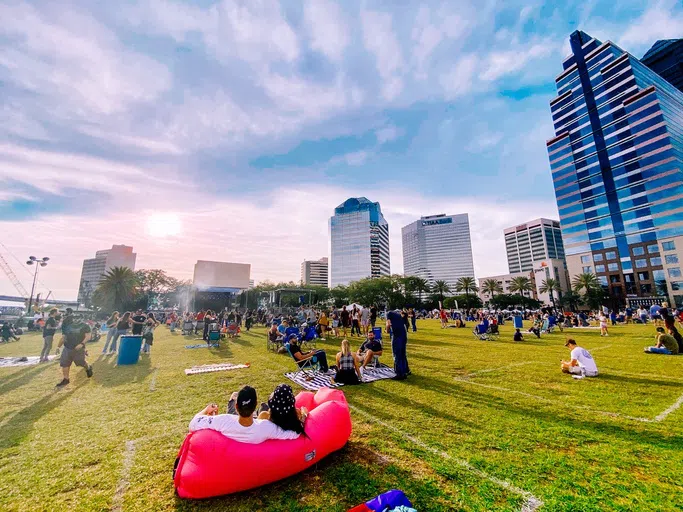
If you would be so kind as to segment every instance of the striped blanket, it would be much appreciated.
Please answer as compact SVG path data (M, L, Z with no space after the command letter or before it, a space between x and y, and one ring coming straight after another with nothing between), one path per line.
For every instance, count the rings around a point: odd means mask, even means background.
M334 372L331 370L326 374L315 372L312 380L307 380L307 376L300 372L290 372L284 374L287 378L307 390L312 391L316 391L322 387L338 388L344 385L333 382ZM393 369L384 365L382 365L377 368L367 368L364 372L362 382L367 383L385 379L390 379L396 376Z
M243 368L248 368L250 364L237 364L226 363L222 364L211 364L198 366L194 366L191 368L185 370L185 375L191 375L203 373L208 373L221 371L225 371Z

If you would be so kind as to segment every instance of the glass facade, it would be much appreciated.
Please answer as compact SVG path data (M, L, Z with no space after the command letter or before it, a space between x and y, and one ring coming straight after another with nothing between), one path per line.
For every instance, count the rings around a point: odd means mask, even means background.
M453 290L458 279L462 277L474 277L474 270L468 214L447 216L444 214L432 216L424 217L402 228L404 275L409 276L416 276L426 279L432 284L437 280L445 280Z
M581 255L603 254L606 260L617 259L609 268L610 272L618 272L619 280L610 281L610 293L615 297L624 296L623 282L633 282L634 269L638 269L638 275L648 275L662 267L642 257L661 238L683 235L683 167L683 93L635 58L610 42L603 43L578 30L570 35L572 54L563 62L564 70L556 79L557 95L550 103L555 135L547 145L569 270L572 276L581 272ZM646 295L655 291L650 279L628 288Z
M534 263L546 259L564 259L565 255L559 222L541 218L513 227L504 230L509 272L514 273L531 271L534 267Z
M373 202L364 197L349 199L335 209L335 213L330 219L330 238L331 242L329 267L330 277L330 286L347 285L352 282L369 277L377 277L390 274L389 237L388 224L382 214L379 203Z

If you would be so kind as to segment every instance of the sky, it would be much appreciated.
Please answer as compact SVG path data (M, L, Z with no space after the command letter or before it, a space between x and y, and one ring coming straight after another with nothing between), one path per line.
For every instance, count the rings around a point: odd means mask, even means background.
M190 279L196 259L251 263L254 280L299 280L301 261L328 255L328 221L335 207L349 197L365 196L380 203L390 231L392 273L402 273L401 227L424 215L469 213L476 277L507 272L502 229L537 217L558 217L544 142L554 136L548 103L554 96L554 82L569 51L568 35L578 28L603 41L610 40L639 58L658 39L683 36L683 4L679 1L465 1L452 2L289 0L276 1L144 0L137 2L32 2L0 0L0 134L0 251L27 289L31 276L20 263L29 255L52 258L41 272L37 290L67 300L76 297L82 260L116 243L134 246L138 268L162 268L175 277ZM0 294L17 294L7 278L0 273Z

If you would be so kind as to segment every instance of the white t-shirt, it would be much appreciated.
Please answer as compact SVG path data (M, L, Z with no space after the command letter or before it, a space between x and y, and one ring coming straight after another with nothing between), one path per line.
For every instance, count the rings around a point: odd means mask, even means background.
M291 440L296 439L300 436L295 432L281 429L269 420L261 420L255 419L252 425L248 427L242 426L239 422L239 416L230 414L222 414L214 416L208 416L201 413L195 416L190 423L189 430L192 432L205 429L211 429L219 432L227 437L239 442L251 444L258 444L270 439L274 439Z
M361 318L364 323L365 323L369 322L370 314L370 310L367 308L363 308L361 311Z
M598 372L597 366L594 360L589 352L585 349L577 346L571 352L570 356L572 360L576 360L581 368L583 368L588 372Z

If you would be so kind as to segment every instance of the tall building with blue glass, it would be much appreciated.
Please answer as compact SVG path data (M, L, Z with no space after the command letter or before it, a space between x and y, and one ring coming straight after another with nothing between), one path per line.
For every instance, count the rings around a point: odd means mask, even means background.
M649 297L666 294L671 301L683 302L683 280L681 273L683 258L683 93L643 63L611 42L602 43L579 30L570 35L571 54L563 62L564 71L556 77L557 96L550 102L555 135L547 144L568 268L570 276L593 272L617 303L626 298Z
M336 208L334 214L330 219L329 227L330 231L330 252L329 273L330 287L345 285L364 278L390 275L389 235L389 226L383 216L379 203L370 201L364 197L350 198Z

